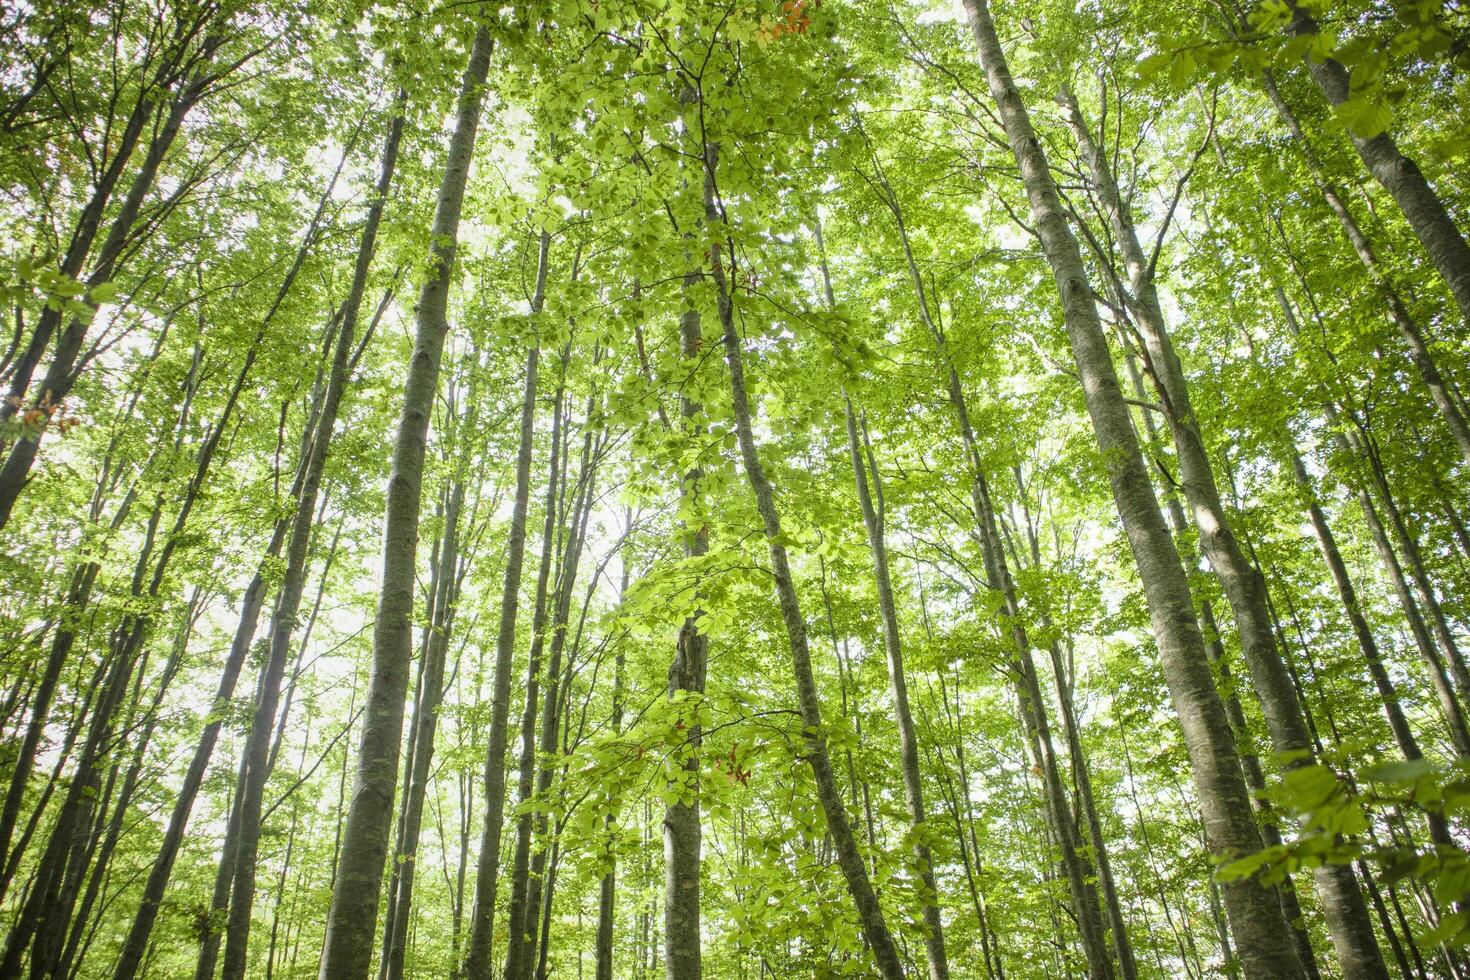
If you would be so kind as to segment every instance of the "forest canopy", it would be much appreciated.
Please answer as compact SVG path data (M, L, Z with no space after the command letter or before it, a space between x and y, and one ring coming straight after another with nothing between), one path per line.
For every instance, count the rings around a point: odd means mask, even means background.
M0 16L0 978L768 980L788 977L1470 979L1470 8L1461 0L554 0L525 4L428 0L17 0Z

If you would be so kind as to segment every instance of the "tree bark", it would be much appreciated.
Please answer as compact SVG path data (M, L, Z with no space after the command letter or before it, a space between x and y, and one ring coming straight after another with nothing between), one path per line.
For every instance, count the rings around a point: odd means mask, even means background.
M515 824L515 846L512 858L508 920L507 952L503 976L507 980L517 980L527 969L531 960L530 936L531 916L528 893L533 815L526 807L534 792L538 710L548 614L547 601L557 525L559 480L565 464L562 444L564 376L553 400L553 421L550 460L542 535L542 551L539 566L523 708L521 719L516 800L519 811ZM563 371L567 352L563 349Z
M858 422L850 398L844 390L844 403L849 452L860 510L874 566L874 575L889 682L899 742L899 757L914 860L924 891L925 951L930 980L947 980L949 970L931 852L925 837L926 816L919 757L919 741L908 698L908 683L903 661L902 641L889 567L885 537L883 493L878 471L865 438L859 438ZM836 308L819 222L815 227L824 290L828 307Z
M686 729L687 744L672 754L680 771L672 778L680 784L680 794L666 806L663 824L664 861L665 973L667 980L698 980L702 976L700 887L701 823L699 788L700 727L691 720ZM692 295L703 276L693 268L683 276L683 297L686 307L678 320L680 352L689 374L680 390L680 415L685 436L692 439L705 428L698 421L704 407L688 395L694 385L703 343L701 314ZM686 617L677 637L675 653L667 675L666 693L669 698L702 696L706 685L709 637L700 628L701 611ZM681 512L703 513L699 504L702 469L696 465L682 475L679 490ZM696 558L708 553L708 529L697 515L697 526L681 526L685 558Z
M366 698L356 776L343 837L320 971L321 980L350 980L367 977L373 950L380 893L396 786L412 638L412 617L422 476L427 432L448 323L447 310L460 220L493 43L486 27L476 30L457 105L455 129L450 141L431 234L428 275L421 289L417 308L415 342L394 446L385 517L383 577L374 629L372 678Z
M1470 725L1452 686L1450 674L1415 599L1373 498L1366 486L1359 486L1357 493L1358 503L1383 568L1393 590L1422 660L1444 717L1455 753L1461 756L1470 755ZM1284 291L1279 286L1273 291L1292 336L1299 336L1300 330L1295 311ZM1339 452L1351 459L1360 455L1349 432L1334 431L1333 440ZM1323 405L1324 414L1335 427L1339 426L1341 413L1336 405L1329 401Z
M813 674L806 629L788 559L771 484L762 465L754 437L744 373L741 345L735 326L731 294L721 256L722 242L711 243L710 255L717 307L722 327L725 358L730 372L733 410L744 469L756 499L767 543L780 607L791 650L799 707L805 729L805 756L813 774L819 800L836 852L837 860L858 913L861 927L881 975L887 980L902 980L904 969L857 845L830 762L816 681ZM718 143L705 147L705 182L707 226L724 227L716 196L715 163Z
M500 866L499 862L504 813L509 711L517 614L519 608L530 486L540 342L533 340L527 354L516 468L516 488L506 549L506 562L497 637L492 700L484 778L486 809L477 866L477 878L470 939L464 970L466 980L490 980L492 966L491 949L493 923ZM533 313L539 313L544 303L549 253L549 236L544 230L540 236L535 290L531 305Z
M98 256L98 260L86 280L88 292L112 280L145 200L153 188L165 157L177 136L188 113L203 96L208 84L208 77L201 72L192 77L173 100L111 224ZM88 313L84 316L73 316L58 339L52 358L42 379L36 404L54 411L69 394L77 379L77 362L97 305L87 298ZM0 529L5 526L19 497L26 487L45 429L44 423L38 430L14 442L0 467ZM46 328L47 316L59 323L59 314L52 312L42 318L38 331Z
M1432 264L1444 280L1466 323L1470 325L1470 246L1415 161L1404 154L1388 131L1364 138L1350 131L1353 144L1369 172L1394 200L1423 246ZM1341 63L1330 57L1319 60L1307 56L1304 61L1310 75L1328 102L1334 107L1342 106L1351 96L1349 72ZM1295 0L1287 0L1292 12L1289 32L1298 36L1310 36L1319 33L1318 22Z
M1010 73L986 0L964 0L988 84L1025 183L1034 224L1057 283L1067 329L1089 413L1106 465L1116 504L1138 568L1163 665L1190 756L1209 847L1225 858L1250 854L1262 848L1231 731L1216 690L1183 568L1162 516L1128 416L1077 243L1070 230L1043 150ZM1222 889L1244 972L1248 978L1294 978L1302 975L1278 906L1269 890L1254 879L1230 882Z
M558 764L548 759L556 750L562 715L562 657L565 649L576 579L592 504L601 445L595 443L590 427L584 437L577 490L568 513L565 548L558 564L557 593L550 626L551 634L546 671L547 682L538 743L544 758L537 772L535 795L544 799L548 796ZM543 903L550 900L550 882L547 876L547 853L552 844L546 840L549 820L546 811L534 815L532 835L533 846L526 890L526 954L519 976L507 970L506 980L530 980L537 972L539 940ZM591 419L595 409L595 394L588 398L586 418Z
M599 888L598 920L595 944L595 980L613 980L614 958L614 934L616 907L616 866L614 863L601 877ZM623 647L619 644L615 657L614 678L612 696L611 725L614 736L621 734L624 714L625 658ZM619 591L619 605L625 599L631 576L631 547L625 543ZM610 813L604 820L603 829L610 850L613 842L613 817ZM631 510L627 515L625 541L634 528Z
M1294 111L1281 94L1273 75L1267 70L1263 82L1264 88L1288 132L1297 143L1319 189L1368 275L1382 296L1390 319L1404 340L1410 360L1420 375L1464 459L1470 463L1470 428L1454 395L1442 375L1419 325L1407 308L1398 291L1380 266L1375 250L1338 188L1331 180L1321 159L1306 136Z
M1070 87L1064 84L1057 97L1072 129L1124 261L1127 279L1125 302L1134 317L1142 341L1146 368L1158 391L1177 452L1180 485L1191 510L1201 549L1220 583L1233 613L1242 650L1275 752L1296 756L1293 767L1317 764L1298 701L1275 638L1266 604L1266 582L1241 549L1223 505L1184 373L1171 341L1154 281L1153 267L1142 247L1128 206L1123 200L1105 153L1093 141L1090 130ZM1314 877L1335 949L1347 977L1387 980L1387 970L1377 944L1370 916L1350 866L1327 864L1314 869Z
M385 143L380 174L360 240L353 280L341 312L330 378L317 414L315 436L309 436L307 455L294 493L297 514L291 522L279 521L266 555L277 555L289 525L294 549L302 513L309 522L314 512L325 458L347 380L346 369L386 196L390 188L402 132L402 115L395 111ZM205 725L174 806L159 852L145 884L142 899L114 970L114 980L132 980L140 966L197 796L223 723L222 716ZM252 642L264 594L262 576L258 572L245 593L239 626L216 691L217 714L232 695L245 656ZM272 655L277 631L272 623ZM299 586L304 586L304 567L300 572ZM282 592L294 578L288 573ZM288 562L297 554L288 550ZM266 727L275 719L272 711ZM299 558L305 563L304 547Z

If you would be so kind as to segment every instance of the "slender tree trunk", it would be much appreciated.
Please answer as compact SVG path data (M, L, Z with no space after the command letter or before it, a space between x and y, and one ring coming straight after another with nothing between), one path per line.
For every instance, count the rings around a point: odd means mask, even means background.
M1043 150L1010 73L986 0L964 0L980 55L980 60L1030 199L1032 220L1056 279L1068 332L1088 409L1113 489L1114 498L1140 574L1167 680L1184 733L1209 844L1214 853L1231 858L1256 852L1261 846L1231 729L1217 694L1185 574L1155 498L1121 392L1077 243L1069 228ZM1222 890L1247 978L1290 978L1302 976L1279 909L1269 889L1253 879L1228 883Z
M1367 169L1394 200L1423 246L1432 264L1443 278L1465 321L1470 324L1470 246L1415 161L1404 154L1388 131L1369 137L1362 137L1350 132L1353 144ZM1319 60L1303 57L1309 73L1328 102L1334 107L1341 106L1351 98L1349 72L1341 63L1330 57ZM1288 31L1298 36L1312 36L1320 32L1317 22L1296 0L1287 0L1293 15Z
M877 467L865 437L859 438L858 424L850 399L844 398L850 456L857 493L872 558L893 707L899 735L899 755L914 855L921 882L925 890L923 908L926 956L931 980L945 980L949 974L933 862L924 825L926 817L919 760L918 737L909 704L907 679L903 662L902 643L890 573L885 539L883 494ZM824 264L824 281L828 278Z
M947 383L947 394L956 415L971 472L971 495L988 585L1000 593L1006 620L1001 629L1008 634L1013 650L1011 668L1026 735L1041 769L1043 791L1049 822L1055 832L1090 975L1096 978L1112 978L1113 969L1090 864L1081 851L1082 842L1062 784L1029 640L1021 614L1019 599L1005 558L979 450L959 376L949 354L947 340L933 313L910 243L902 211L892 187L880 169L879 180L887 204L895 218L907 266L918 300L921 318L934 343Z
M167 660L159 675L151 703L140 711L139 704L143 679L142 669L134 686L133 709L124 720L124 729L138 731L132 739L130 758L116 801L112 806L105 837L89 861L92 869L65 943L56 973L61 976L72 976L74 964L104 882L110 873L111 860L123 832L125 819L132 814L132 801L143 778L144 763L158 725L160 711L165 697L182 664L201 609L201 594L197 585L184 605L180 627ZM114 774L120 766L120 762L114 764Z
M1298 702L1273 634L1266 604L1266 584L1240 547L1222 502L1181 365L1172 344L1156 290L1152 265L1141 246L1130 212L1119 191L1105 153L1095 143L1070 87L1063 85L1058 98L1075 136L1125 263L1127 278L1126 301L1141 334L1146 367L1156 386L1176 447L1182 488L1198 530L1200 546L1220 582L1235 619L1243 655L1260 702L1274 749L1279 753L1309 753L1293 766L1313 764L1311 746ZM1350 866L1328 864L1313 871L1333 944L1347 977L1387 980L1387 973L1366 906Z
M420 292L416 316L416 336L393 453L386 508L383 578L374 628L372 681L366 699L355 783L343 837L320 971L321 980L355 980L368 975L376 931L377 913L392 818L412 642L412 616L422 475L427 431L448 324L447 313L459 225L493 44L486 27L477 28L457 104L455 129L450 141L431 234L429 273Z
M531 960L530 917L528 894L533 816L527 806L534 792L538 710L548 614L548 590L557 528L559 479L564 467L562 439L564 377L553 400L553 425L542 537L542 551L539 566L523 709L521 718L516 801L519 811L515 825L515 846L512 858L508 920L507 953L503 975L506 980L516 980L522 976ZM567 352L563 349L563 370Z
M902 641L894 597L885 538L883 493L878 471L865 437L860 438L857 419L850 399L844 391L845 422L857 496L874 566L874 573L891 696L899 740L899 756L914 859L924 891L925 950L930 980L946 980L949 971L933 863L924 825L926 819L919 756L919 741L908 698L908 683L903 661ZM814 227L821 261L823 287L829 308L836 309L819 223Z
M1053 638L1048 644L1061 718L1079 804L1086 824L1103 896L1104 906L1121 976L1126 980L1137 980L1137 965L1112 870L1106 838L1103 833L1088 763L1082 744L1074 697L1075 678L1066 668L1060 643ZM1015 474L1027 520L1027 534L1033 567L1041 567L1041 554L1038 537L1025 501L1025 489L1020 466L1016 465ZM1040 617L1043 628L1050 632L1053 627L1050 615L1044 608Z
M175 44L165 46L159 56L160 62L151 70L144 66L147 77L124 123L119 127L116 145L112 149L80 214L58 268L63 276L75 280L82 277L110 201L166 89L176 75L190 42L206 24L202 19L191 24L175 37ZM41 310L28 345L12 366L8 391L0 406L0 422L12 419L24 404L34 372L64 314L62 308L47 306ZM163 124L150 144L150 154L134 177L120 210L120 217L132 213L131 223L156 176L158 165L178 131L168 129L167 120L180 102L175 97Z
M576 578L592 503L601 446L594 444L591 428L585 434L577 489L567 516L565 548L558 565L558 578L546 671L546 688L538 745L544 758L536 775L535 796L547 799L558 764L549 758L556 750L562 715L562 657L565 649ZM547 853L552 844L547 840L548 814L543 810L534 815L532 841L541 843L533 848L527 880L525 906L527 941L525 955L519 975L507 970L506 980L529 980L536 975L543 897L549 903L550 882L547 876ZM595 396L589 396L586 418L591 420L595 407Z
M1297 143L1328 206L1332 210L1365 270L1383 297L1389 317L1405 342L1411 362L1415 366L1465 460L1470 463L1470 429L1459 404L1442 375L1421 329L1379 263L1375 250L1337 187L1331 180L1321 159L1306 136L1294 111L1284 99L1271 72L1264 73L1263 86L1288 132Z
M100 790L101 768L116 736L113 730L115 715L122 705L153 623L153 614L146 611L126 614L114 630L99 676L98 699L81 755L37 871L37 881L17 917L0 962L0 979L18 976L22 959L34 938L30 969L32 978L52 977L59 964L66 928L77 897L81 870L75 866L73 843L91 822ZM159 493L134 568L130 595L146 609L159 594L172 558L181 542L224 433L232 428L231 421L257 356L260 339L271 319L270 312L261 321L253 341L238 370L221 409L195 455L194 468L169 528L164 534L155 560L152 555L163 513L164 494ZM180 420L187 416L201 358L197 348ZM277 297L282 298L292 277L289 273ZM175 448L184 431L181 423Z
M904 969L857 845L830 762L817 686L812 669L806 630L783 539L779 514L775 506L772 486L761 463L754 437L740 341L736 331L731 295L722 260L722 243L711 245L711 266L727 364L731 377L731 392L739 446L746 474L756 499L768 547L779 603L790 646L800 711L805 727L805 755L813 773L817 794L842 872L879 971L886 980L902 980ZM716 198L715 162L719 144L707 144L705 154L706 221L710 227L724 226Z
M313 515L323 467L341 399L347 383L346 370L361 303L375 248L376 234L391 183L402 132L402 114L395 111L385 144L380 175L361 236L353 280L341 313L330 379L318 411L315 429L293 494L297 501L296 518L278 523L266 556L278 554L288 525L291 529L293 550L288 552L288 563L296 556L298 527L305 513L308 523ZM131 980L137 974L191 814L223 722L223 716L205 726L176 801L158 855L145 886L141 902L114 971L114 980ZM223 705L231 696L253 638L265 591L259 571L245 593L239 626L216 691L216 705ZM304 587L305 546L301 547L301 582ZM279 624L272 623L272 654ZM282 592L294 579L289 573ZM294 628L294 608L290 616Z
M89 603L101 566L98 561L91 561L76 569L73 573L56 631L52 638L49 654L31 701L29 719L17 753L0 819L0 855L9 854L11 840L18 820L57 687L76 639L80 620ZM115 513L110 529L114 533L122 526L136 501L137 485L128 490ZM0 883L0 898L7 893L16 863L7 859Z
M95 265L85 281L88 291L112 280L125 248L129 243L140 211L157 178L165 156L179 132L187 114L202 97L207 87L207 77L201 72L188 81L171 103L168 111L110 226ZM69 394L77 378L77 363L97 305L88 298L86 315L72 317L58 339L54 353L40 384L40 396L35 403L46 409L48 418ZM5 526L19 497L26 487L45 430L44 426L14 442L0 465L0 529ZM43 317L37 331L44 328L47 317ZM47 314L59 324L59 314Z
M459 599L460 573L460 528L474 443L473 433L479 416L478 377L480 368L476 351L469 364L466 417L458 423L460 444L444 522L445 529L432 581L434 588L429 630L418 681L404 799L391 878L379 975L382 980L401 980L404 971L421 825L431 771L439 708L443 696L445 664Z
M687 744L671 755L679 770L672 778L681 788L665 809L663 825L664 858L665 972L667 980L698 980L702 976L700 887L701 821L699 790L699 763L700 729L691 717L686 728ZM684 275L682 297L686 307L679 319L680 352L688 374L680 389L680 418L684 437L695 441L705 430L699 421L704 406L691 397L703 347L702 319L693 294L703 277L696 268ZM677 637L675 653L667 677L667 697L700 699L706 687L709 639L700 627L701 610L685 618ZM696 465L682 475L679 489L680 511L702 516L701 491L702 469ZM708 530L701 516L696 516L692 527L686 522L681 529L685 558L696 558L708 553Z
M500 869L500 852L504 813L509 714L517 613L519 606L530 489L539 356L538 342L533 340L527 355L516 467L516 488L506 549L506 561L497 639L492 700L484 778L486 809L477 866L476 889L467 957L464 966L465 980L487 980L491 977L493 924ZM532 311L539 312L543 306L549 258L549 235L543 231L539 240L538 265Z
M1422 754L1404 713L1394 686L1383 661L1375 638L1362 611L1355 588L1324 513L1317 499L1301 456L1293 446L1290 462L1293 477L1303 497L1318 545L1380 698L1381 703L1397 745L1406 759L1419 759Z
M616 864L612 864L602 876L599 887L598 921L595 944L596 958L596 980L613 980L614 958L614 936L616 905ZM621 734L624 714L625 654L620 643L615 656L614 678L612 696L611 726L614 737ZM619 605L625 599L631 576L631 545L624 544L619 592ZM614 816L610 812L603 822L604 835L610 852L613 844ZM627 513L625 543L634 528L631 511ZM609 861L616 860L610 854Z
M1366 461L1372 483L1378 492L1383 514L1387 516L1389 530L1426 614L1427 624L1445 655L1448 667L1463 700L1470 701L1470 669L1444 611L1424 561L1417 537L1396 501L1371 431L1354 415L1353 420L1359 431L1347 433L1347 441L1356 451L1357 456Z
M1225 692L1222 701L1239 746L1243 773L1258 813L1264 843L1269 847L1279 846L1282 841L1275 816L1265 798L1266 777L1258 755L1254 750L1243 708L1235 686L1212 602L1206 598L1199 603L1199 618L1210 657ZM1303 912L1293 882L1287 878L1274 886L1285 920L1291 927L1291 937L1299 960L1308 980L1318 980L1320 972ZM1199 559L1188 542L1189 521L1176 493L1167 488L1164 492L1165 511L1186 567L1193 567ZM1125 355L1125 363L1135 395L1141 401L1148 397L1133 355ZM1146 410L1142 415L1144 431L1150 444L1158 444L1159 433L1152 416ZM1159 462L1162 482L1166 488L1173 487L1172 477Z
M1375 503L1367 488L1360 486L1357 493L1358 503L1378 555L1425 666L1448 729L1456 755L1470 755L1470 724L1454 691L1449 673L1411 590ZM1286 323L1293 336L1299 336L1299 326L1294 309L1284 291L1278 285L1275 295ZM1336 432L1334 438L1338 451L1353 459L1359 454L1349 437L1352 433ZM1341 413L1332 402L1323 405L1327 420L1337 426Z

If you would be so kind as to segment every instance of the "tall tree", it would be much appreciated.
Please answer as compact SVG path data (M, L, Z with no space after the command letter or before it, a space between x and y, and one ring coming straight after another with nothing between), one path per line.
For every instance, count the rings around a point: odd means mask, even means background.
M346 821L320 971L322 977L366 977L370 963L396 785L412 637L412 613L425 442L448 323L447 305L453 277L460 222L494 43L487 27L477 26L460 91L431 233L428 272L419 294L414 346L393 453L393 470L388 486L382 582L374 631L374 669L366 698L352 802Z

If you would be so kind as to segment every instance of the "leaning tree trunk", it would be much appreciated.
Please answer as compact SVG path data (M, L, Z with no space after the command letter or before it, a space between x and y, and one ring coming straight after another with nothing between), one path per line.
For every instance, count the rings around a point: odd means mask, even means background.
M1300 706L1275 638L1267 606L1265 580L1240 547L1224 508L1182 367L1172 344L1154 281L1153 266L1142 249L1130 210L1119 190L1105 153L1095 142L1070 87L1063 85L1058 99L1072 129L1125 264L1127 280L1126 303L1135 318L1144 347L1146 367L1155 384L1176 448L1181 484L1198 532L1200 547L1216 575L1233 612L1242 651L1266 721L1274 750L1297 758L1294 766L1314 765L1315 760ZM1350 977L1387 980L1387 970L1378 946L1368 910L1350 865L1322 864L1313 873L1332 940L1345 973Z
M1381 132L1371 138L1352 134L1352 141L1366 168L1394 200L1423 246L1432 264L1444 279L1466 323L1470 325L1470 245L1414 160L1405 155L1389 133ZM1330 57L1319 60L1304 56L1307 69L1319 89L1333 107L1341 106L1351 98L1350 73L1341 63ZM1316 20L1295 0L1287 0L1293 14L1288 30L1296 36L1311 36L1320 32Z
M382 581L374 630L372 675L366 700L355 782L343 836L320 970L322 980L354 980L367 977L374 946L378 906L391 826L412 645L412 618L421 489L427 432L448 323L447 312L461 213L494 41L483 26L476 30L458 101L455 130L450 141L431 234L429 274L421 288L416 315L416 333L394 448L387 494Z
M127 247L132 241L135 224L144 204L156 181L164 160L188 113L203 96L209 79L201 73L191 78L172 102L110 226L94 267L86 279L89 298L85 300L85 314L72 316L58 338L55 351L39 386L40 396L34 402L45 409L48 417L70 393L78 375L77 361L98 305L90 299L91 290L111 281ZM0 466L0 529L5 526L19 497L27 486L45 429L44 425L36 431L16 440Z
M857 494L871 553L895 720L898 728L900 761L914 857L925 892L923 908L926 956L931 980L945 980L949 973L931 851L924 837L926 816L919 761L918 737L909 703L900 634L885 541L883 494L877 468L865 441L859 437L857 420L850 399L845 399L846 426Z
M1103 832L1092 782L1089 763L1082 745L1081 730L1074 701L1075 671L1070 677L1065 665L1060 642L1053 637L1048 644L1064 737L1067 743L1079 807L1086 823L1112 940L1117 957L1118 971L1123 980L1137 980L1137 965L1111 866L1107 842ZM1027 536L1033 568L1041 568L1041 550L1035 526L1027 509ZM1023 509L1027 508L1021 468L1018 464L1014 471ZM1053 625L1049 612L1043 608L1040 617L1042 627L1050 633Z
M360 239L353 279L341 311L332 367L297 486L293 488L298 510L292 524L293 543L301 512L313 513L327 450L346 383L346 369L375 248L377 231L395 168L402 131L402 113L395 110L385 142L379 178ZM114 971L114 980L132 980L140 966L196 799L223 722L223 716L205 726L176 801L159 852L145 884L142 899ZM222 704L231 697L245 656L253 640L256 622L264 596L262 579L258 572L243 599L240 625L219 682L215 703ZM266 554L271 557L279 551L288 524L281 521Z
M17 750L3 806L0 810L0 860L6 865L0 873L0 899L8 892L14 869L6 858L11 852L10 843L17 825L39 749L50 715L51 704L77 636L80 620L89 603L102 566L99 560L92 560L77 568L70 580L46 662L31 700L29 719ZM127 490L109 525L110 536L116 534L126 520L137 499L137 484ZM16 850L23 853L26 840L24 835Z
M1040 142L1013 80L986 0L964 0L981 63L1027 191L1033 223L1055 277L1075 361L1116 504L1138 568L1168 684L1184 734L1210 849L1224 858L1248 855L1262 848L1230 727L1219 699L1184 571L1151 486L1096 310L1078 245L1072 234ZM1247 978L1296 978L1302 975L1278 905L1270 891L1254 878L1227 883L1222 890Z
M81 279L113 195L172 78L176 78L194 38L205 27L211 11L178 36L174 45L163 47L157 64L147 75L110 152L77 219L57 269L66 279ZM0 423L12 419L26 403L34 371L64 317L64 307L47 305L41 311L29 342L11 367L8 390L0 405ZM162 124L151 139L149 152L134 177L106 240L115 245L119 218L130 227L157 174L158 169L179 128L171 124L176 113L182 123L181 106L193 87L192 81L170 103ZM216 42L203 46L197 56L206 64ZM91 287L106 281L111 271L105 277L88 276L87 283ZM106 263L109 250L105 246L102 263ZM44 390L37 404L46 400Z
M1357 499L1376 551L1425 666L1427 674L1446 722L1452 745L1457 755L1470 755L1470 725L1452 684L1450 674L1415 599L1371 494L1366 486L1358 486ZM1323 404L1324 415L1334 428L1333 441L1339 453L1350 459L1358 455L1349 431L1337 431L1341 413L1337 405L1329 401ZM1274 291L1286 324L1294 337L1301 335L1296 313L1284 291L1278 286ZM1462 687L1462 695L1468 690Z
M921 319L931 337L946 380L946 390L957 420L970 469L970 490L988 585L999 592L1007 623L1002 627L1012 647L1011 669L1025 733L1040 767L1048 821L1055 832L1090 975L1106 980L1114 975L1096 891L1092 884L1094 871L1081 849L1082 843L1060 774L1030 642L1021 613L1019 599L1003 549L976 438L960 379L952 360L944 332L932 314L929 300L913 253L901 207L888 179L879 171L879 183L886 203L894 216L909 274L915 289Z
M931 851L925 838L926 816L920 766L918 737L909 702L908 687L885 538L883 493L879 475L864 439L859 437L858 422L850 399L844 391L845 420L856 491L874 567L874 573L891 696L899 740L899 755L905 799L913 842L913 855L926 895L922 910L926 928L925 951L931 980L946 980L949 971ZM814 228L819 253L823 287L829 308L836 308L819 222Z
M113 734L113 717L121 706L153 623L153 615L146 611L159 594L173 555L181 542L208 475L218 446L230 423L256 359L259 342L269 321L263 319L236 375L219 415L197 452L193 471L149 575L147 568L162 516L163 495L158 495L134 569L131 593L145 611L127 614L115 628L99 676L97 701L88 735L28 895L19 912L0 961L0 979L18 976L22 959L32 941L30 974L38 979L55 975L80 877L72 865L77 843L84 842L101 783L101 772ZM185 412L192 396L192 382L185 400Z
M711 244L710 259L726 359L731 378L731 391L738 441L746 475L756 499L769 552L780 609L790 645L800 713L805 727L805 756L813 774L818 797L836 853L837 860L858 913L863 934L884 980L902 980L905 970L858 848L830 761L816 681L812 669L806 627L789 564L772 485L762 465L754 438L740 342L735 325L731 294L721 255L723 243ZM718 144L708 144L705 155L706 209L720 218L715 193L715 162Z
M436 593L418 681L405 792L391 874L379 974L380 980L401 980L404 974L409 924L417 866L419 840L433 757L438 711L443 694L445 663L458 600L459 526L465 495L463 460L445 510L445 529L434 579ZM475 385L470 384L472 412Z
M517 613L519 607L530 490L539 351L538 341L533 338L527 357L516 466L516 487L506 548L506 561L497 639L493 689L484 779L486 810L477 865L477 879L470 940L464 968L465 980L490 980L492 966L491 949L493 922L499 874L499 861L504 812L509 711ZM533 312L540 312L544 302L550 236L543 231L540 237L536 285L531 306Z
M1383 298L1389 317L1405 342L1410 360L1416 368L1465 460L1470 463L1470 430L1459 403L1441 373L1419 325L1380 265L1374 248L1308 139L1295 112L1283 97L1272 74L1267 71L1262 84L1289 133L1297 143L1319 189L1339 223L1365 270Z
M1282 840L1275 816L1265 798L1266 777L1258 755L1249 748L1251 742L1243 708L1226 657L1226 653L1211 601L1205 597L1199 604L1199 621L1204 631L1208 651L1224 689L1223 705L1239 745L1243 747L1240 754L1245 781L1253 796L1264 842L1269 847L1281 846ZM1294 885L1288 878L1275 886L1285 920L1291 925L1293 944L1308 980L1318 980L1320 973L1309 932ZM1192 567L1199 561L1188 539L1189 521L1176 493L1164 489L1165 512L1176 539L1176 544L1186 567ZM1135 356L1125 354L1125 363L1135 395L1141 403L1147 396L1141 372L1137 369ZM1160 435L1152 416L1147 409L1140 414L1149 445L1157 445ZM1166 472L1162 462L1157 462L1162 484L1167 488L1173 487L1172 475Z

